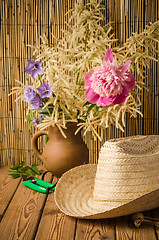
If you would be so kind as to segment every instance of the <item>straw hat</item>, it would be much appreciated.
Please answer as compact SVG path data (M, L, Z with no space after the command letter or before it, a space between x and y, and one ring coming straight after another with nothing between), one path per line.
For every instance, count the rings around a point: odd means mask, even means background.
M139 136L115 139L106 141L99 154L98 164L88 164L76 167L63 174L56 187L55 194L55 201L60 210L67 215L74 217L91 219L110 218L131 214L136 212L148 210L159 207L159 135L151 135L147 136Z

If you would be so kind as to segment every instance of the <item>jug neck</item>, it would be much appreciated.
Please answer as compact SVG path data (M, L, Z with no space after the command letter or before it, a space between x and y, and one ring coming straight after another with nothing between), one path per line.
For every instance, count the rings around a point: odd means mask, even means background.
M67 138L64 137L59 129L56 125L54 127L50 126L49 129L49 139L50 139L55 142L60 141L70 141L70 140L74 141L74 139L82 141L80 140L82 140L81 135L81 131L78 132L76 136L75 134L75 130L76 131L78 127L77 128L77 123L67 123L66 127L68 128L66 129L62 129L65 134Z

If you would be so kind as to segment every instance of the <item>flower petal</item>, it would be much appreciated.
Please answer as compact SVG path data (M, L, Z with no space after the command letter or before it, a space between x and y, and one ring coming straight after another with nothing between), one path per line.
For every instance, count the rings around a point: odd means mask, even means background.
M35 61L31 60L28 60L28 66L31 64L35 65Z
M43 75L44 73L44 72L43 68L38 68L37 71L38 75Z
M85 96L87 100L88 101L95 104L99 98L100 97L97 93L96 94L90 86L86 91L85 94Z
M121 93L122 95L127 96L129 95L129 90L126 84L124 87L123 85L123 89Z
M42 67L42 62L40 61L35 61L34 64L40 68Z
M119 104L123 104L125 101L127 97L126 95L120 94L121 95L117 95L114 100L113 103L113 105Z
M91 76L92 76L93 72L89 72L85 74L85 87L87 88L91 86L91 84L92 80L90 80Z
M132 90L134 88L135 84L135 78L133 74L129 72L128 71L128 75L129 81L125 81L125 82L127 86L128 90Z
M40 99L39 95L37 95L30 101L31 105L31 109L38 109L39 107L43 102L41 98Z
M38 72L35 68L33 71L32 69L31 75L34 80L38 75Z
M31 74L32 70L32 68L35 66L33 65L29 65L31 66L27 66L24 71L25 72L29 74Z
M30 74L31 73L27 71L29 71L33 70L31 69L34 68L34 64L35 65L33 60L28 60L28 63L26 64L28 64L24 71L25 72Z
M113 49L109 48L106 53L104 60L107 62L108 60L112 63L114 59L113 55L112 50Z
M107 98L105 97L100 97L97 102L97 106L104 106L109 105L113 102L114 98L114 97Z
M129 61L126 61L123 65L118 68L121 69L125 71L127 71L129 68L131 63L130 59Z

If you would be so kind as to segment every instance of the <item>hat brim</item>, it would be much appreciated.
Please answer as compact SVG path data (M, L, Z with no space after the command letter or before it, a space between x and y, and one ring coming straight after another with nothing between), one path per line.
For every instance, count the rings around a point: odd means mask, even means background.
M97 164L87 164L80 166L76 167L63 174L58 183L55 190L55 201L60 210L67 215L72 217L90 219L112 218L120 216L128 215L136 212L149 210L154 208L159 207L159 189L156 190L143 195L135 199L128 202L110 201L99 201L93 199L93 193L95 177L97 168Z

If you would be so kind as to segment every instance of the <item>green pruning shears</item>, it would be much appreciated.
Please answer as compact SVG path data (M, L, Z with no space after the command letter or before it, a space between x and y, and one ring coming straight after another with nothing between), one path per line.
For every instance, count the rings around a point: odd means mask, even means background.
M32 189L38 192L46 194L50 191L54 191L55 189L55 185L56 187L57 182L54 184L52 184L38 178L28 176L24 175L22 177L23 181L22 183L27 187Z

